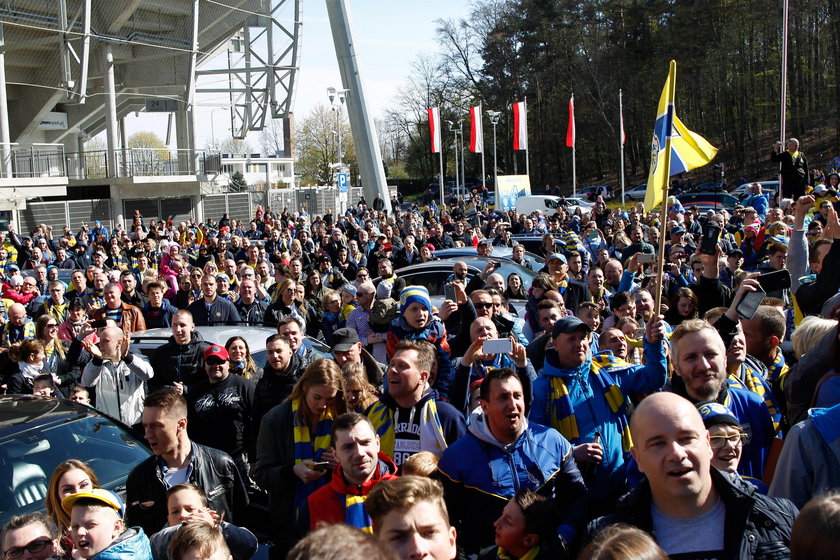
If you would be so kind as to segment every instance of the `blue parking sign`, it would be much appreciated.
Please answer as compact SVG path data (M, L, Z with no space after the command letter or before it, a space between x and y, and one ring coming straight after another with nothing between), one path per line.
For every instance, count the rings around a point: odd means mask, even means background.
M338 182L339 192L348 192L349 183L348 182L348 174L344 173L340 173L338 176Z

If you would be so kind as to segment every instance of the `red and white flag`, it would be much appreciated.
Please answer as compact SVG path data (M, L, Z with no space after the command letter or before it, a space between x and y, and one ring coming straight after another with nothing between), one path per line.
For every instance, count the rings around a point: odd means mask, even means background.
M471 129L470 146L471 153L483 153L483 131L481 105L470 108Z
M576 129L575 125L573 95L569 99L569 121L567 130L566 141L566 147L575 147L576 133Z
M431 153L440 153L441 149L441 136L439 107L427 108L429 122L431 143Z
M513 149L516 150L528 150L528 143L527 114L526 101L514 103L512 106L514 119L514 126Z

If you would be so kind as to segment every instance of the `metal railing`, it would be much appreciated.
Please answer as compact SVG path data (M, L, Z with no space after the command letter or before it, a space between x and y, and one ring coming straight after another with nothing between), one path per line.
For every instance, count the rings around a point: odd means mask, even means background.
M190 150L172 150L148 148L128 148L116 151L116 177L205 175L206 155L204 151ZM104 150L80 153L71 153L66 155L66 163L70 179L91 179L110 178L114 176L110 171L108 152Z
M7 148L6 145L0 145L0 177L6 178L67 177L63 144L39 143L10 143Z

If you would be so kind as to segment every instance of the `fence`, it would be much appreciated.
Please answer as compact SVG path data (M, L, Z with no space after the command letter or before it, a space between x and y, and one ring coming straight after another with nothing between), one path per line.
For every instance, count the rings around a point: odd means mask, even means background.
M117 176L122 177L184 175L205 175L206 154L202 151L134 148L116 150ZM66 155L66 166L70 179L97 179L110 177L107 151L93 151L81 153L71 153Z

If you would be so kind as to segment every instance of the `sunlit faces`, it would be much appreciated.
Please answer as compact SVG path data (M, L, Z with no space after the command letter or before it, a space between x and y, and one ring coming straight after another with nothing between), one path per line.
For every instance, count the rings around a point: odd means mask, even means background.
M446 523L438 507L428 501L421 501L406 510L395 509L383 517L377 531L378 538L395 553L400 560L428 559L433 560L452 560L456 554L456 530Z
M736 426L725 424L716 424L709 428L710 441L713 453L712 466L722 471L732 473L736 472L742 453L745 434Z
M307 388L304 399L307 409L312 413L313 417L318 417L332 405L335 400L337 393L336 388L326 385L315 385Z
M201 496L194 490L185 488L172 493L167 500L167 524L170 526L175 526L187 521L192 515L205 509L206 506Z
M726 352L722 340L716 331L711 328L707 328L702 330L684 335L674 346L672 350L673 361L676 374L681 377L691 398L698 401L713 400L718 396L722 383L726 375Z
M45 560L56 555L58 548L55 542L50 538L48 530L42 523L37 522L28 524L22 527L5 531L3 535L2 548L5 552L4 556L8 559L35 560Z
M403 316L408 324L414 329L425 327L429 320L430 314L429 309L421 303L417 302L411 302L403 312Z
M523 389L520 380L514 376L510 376L503 379L492 379L487 398L480 401L481 407L491 432L503 444L514 443L524 429L524 416L525 410Z
M349 429L336 431L334 445L337 459L347 480L355 484L361 484L369 480L374 474L378 466L378 455L380 447L379 437L366 421L360 421Z
M72 508L71 519L71 535L79 556L86 560L92 558L110 545L123 532L123 523L114 509L106 506L92 506L76 505Z

